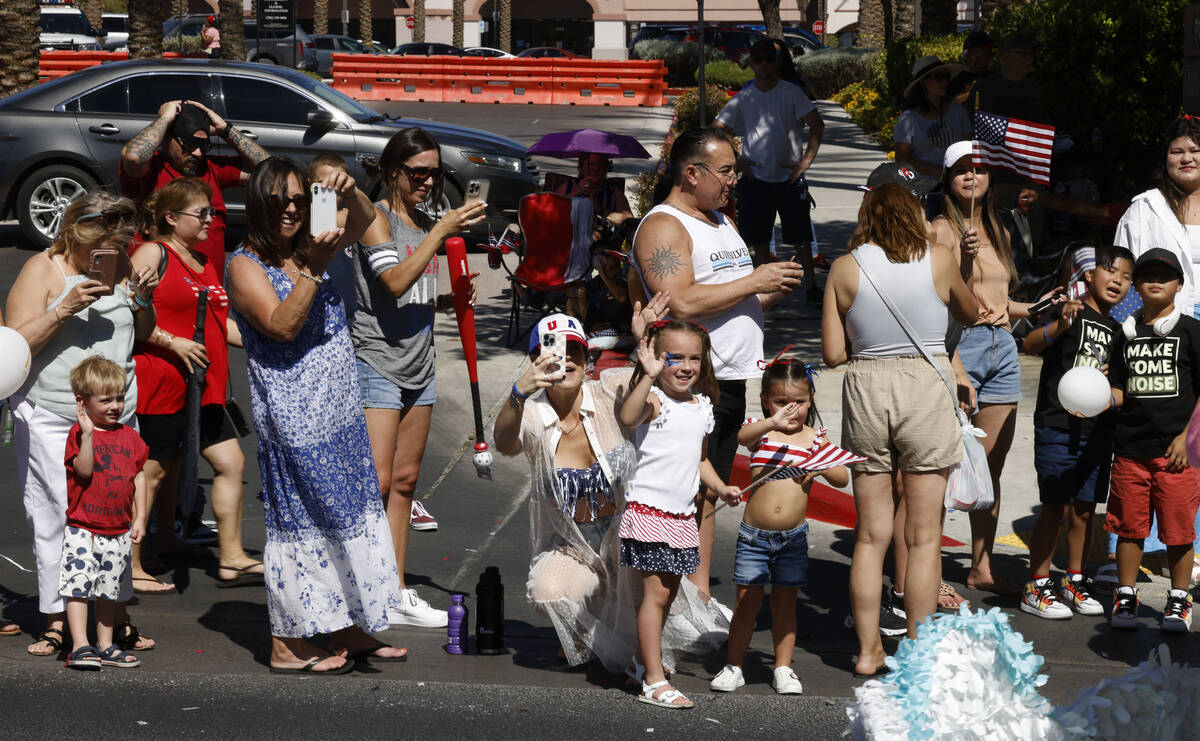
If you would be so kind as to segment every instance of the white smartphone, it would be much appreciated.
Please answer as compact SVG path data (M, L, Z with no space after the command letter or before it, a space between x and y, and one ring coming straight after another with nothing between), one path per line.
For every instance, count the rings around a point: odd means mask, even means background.
M311 187L310 226L310 232L314 236L326 231L334 230L338 227L337 220L337 195L335 191L315 182Z
M567 339L563 333L555 332L547 332L541 338L541 346L543 351L549 351L554 353L558 357L557 366L557 370L554 380L561 380L566 374L565 361L566 347Z
M468 181L465 199L467 203L478 201L486 202L488 196L490 185L490 181L486 179L472 179Z

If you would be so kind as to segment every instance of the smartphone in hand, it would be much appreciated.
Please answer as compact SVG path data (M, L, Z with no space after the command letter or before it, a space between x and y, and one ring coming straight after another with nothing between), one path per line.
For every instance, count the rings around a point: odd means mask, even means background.
M100 249L91 251L88 277L98 281L106 287L101 295L111 295L114 291L120 257L120 251L112 249Z
M565 375L566 370L565 365L566 345L567 341L566 337L563 333L555 332L546 332L541 337L541 347L543 351L549 351L554 353L557 357L557 369L555 373L555 381L561 380Z
M337 195L335 191L315 182L311 187L310 233L314 236L337 228Z
M472 179L468 181L465 199L465 203L482 201L486 203L490 187L490 181L486 179Z

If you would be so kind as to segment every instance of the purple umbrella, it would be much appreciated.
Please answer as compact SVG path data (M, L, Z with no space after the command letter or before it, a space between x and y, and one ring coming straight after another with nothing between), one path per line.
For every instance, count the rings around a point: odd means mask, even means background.
M650 159L650 154L633 137L586 128L584 129L551 133L544 136L528 149L528 154L569 159L585 153L596 153L614 157Z

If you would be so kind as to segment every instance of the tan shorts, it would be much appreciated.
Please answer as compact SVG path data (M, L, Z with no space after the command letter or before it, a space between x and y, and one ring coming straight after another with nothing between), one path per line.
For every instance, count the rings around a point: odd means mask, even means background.
M963 453L961 428L950 396L940 376L922 355L885 357L855 356L851 361L843 382L842 407L842 446L868 459L851 467L857 472L882 473L896 470L915 473L941 470L960 462ZM948 377L953 378L953 372L948 355L939 354L934 357Z

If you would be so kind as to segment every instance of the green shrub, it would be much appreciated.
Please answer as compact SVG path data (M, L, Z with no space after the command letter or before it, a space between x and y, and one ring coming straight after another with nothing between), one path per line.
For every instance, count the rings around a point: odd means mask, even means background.
M808 53L796 58L797 71L818 98L825 99L852 83L867 79L871 71L871 65L878 52L874 50L851 48L845 49L826 49Z
M691 86L696 84L696 74L699 56L698 44L694 42L682 42L659 39L651 39L638 42L635 46L635 52L640 60L662 59L668 68L666 79L668 86L675 87ZM710 63L726 59L723 53L710 44L705 47L706 61Z
M899 39L880 52L873 62L870 80L884 102L902 106L904 89L912 80L912 69L915 62L922 57L933 54L944 61L961 61L963 36L955 35L938 35Z
M754 78L754 74L752 70L744 68L731 60L724 59L716 62L709 62L705 67L706 85L716 86L726 90L736 91L741 89L747 82Z

